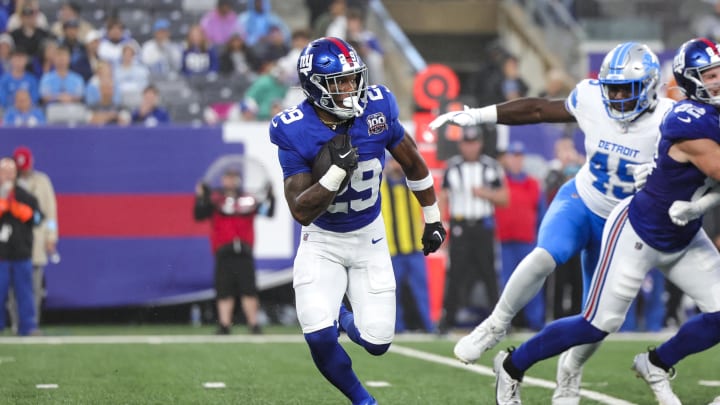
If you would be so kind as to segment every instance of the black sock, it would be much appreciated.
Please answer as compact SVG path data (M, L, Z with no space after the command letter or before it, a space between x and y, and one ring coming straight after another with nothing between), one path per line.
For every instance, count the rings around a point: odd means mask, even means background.
M657 354L655 349L651 349L650 351L649 349L649 361L654 365L661 368L667 372L672 368L664 364Z
M503 367L508 374L516 381L522 381L524 374L524 372L520 370L511 362L512 352L510 352L506 358L503 363Z

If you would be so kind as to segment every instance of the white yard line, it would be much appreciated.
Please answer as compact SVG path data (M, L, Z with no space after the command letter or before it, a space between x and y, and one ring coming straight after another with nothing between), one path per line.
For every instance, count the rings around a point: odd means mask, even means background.
M494 373L492 369L488 367L474 364L472 365L466 365L455 359L430 353L409 348L397 345L393 345L390 349L391 352L402 355L452 367L470 371L481 375L494 377ZM598 392L585 389L581 389L580 394L585 397L607 405L636 405L636 404L604 394ZM523 380L523 385L530 385L550 389L555 389L555 382L526 376Z

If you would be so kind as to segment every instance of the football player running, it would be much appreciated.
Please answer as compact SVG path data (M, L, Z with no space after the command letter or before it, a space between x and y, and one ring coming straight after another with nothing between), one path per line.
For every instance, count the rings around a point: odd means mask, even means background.
M536 362L560 353L573 346L599 342L607 335L618 330L648 271L657 267L699 306L702 313L687 320L673 337L658 347L636 356L632 367L638 376L647 382L661 405L680 405L680 401L671 388L669 381L674 375L673 366L686 356L706 350L720 342L720 254L702 228L700 217L688 214L697 210L687 204L673 205L674 201L688 201L702 209L715 203L716 194L703 195L720 180L720 54L716 44L706 38L689 40L682 45L674 59L673 72L678 85L688 98L677 103L663 119L654 171L648 176L646 186L632 197L626 198L613 209L604 228L601 254L583 314L556 320L515 350L500 351L494 361L498 404L520 404L519 385L524 372Z
M597 80L584 80L578 83L566 100L553 100L538 98L523 98L496 105L445 113L430 123L431 129L436 129L446 123L464 126L491 123L514 125L548 122L577 122L585 135L586 161L576 176L561 187L542 220L536 248L516 267L490 316L456 344L454 353L462 362L471 363L497 344L505 335L513 318L537 293L556 266L564 263L577 253L582 251L583 292L586 297L598 257L603 227L609 214L617 203L643 185L649 171L659 136L659 125L665 113L673 104L672 100L658 97L660 66L656 55L644 44L629 42L617 46L604 57ZM554 404L578 404L582 366L595 350L594 345L577 348L561 357L558 367L558 385L553 396Z
M432 177L414 142L399 122L396 100L385 86L367 86L368 69L350 45L341 39L329 37L314 40L300 54L297 65L300 82L306 96L303 102L276 115L270 125L270 140L278 146L278 157L283 170L285 196L293 217L302 225L301 238L294 264L293 286L295 290L297 315L315 364L323 376L355 404L376 404L375 400L362 385L351 366L351 360L338 341L339 331L344 330L351 340L373 355L381 355L387 351L394 337L395 317L395 281L380 208L380 184L386 148L402 167L410 186L424 211L425 227L422 239L424 254L435 252L445 239L446 233L441 223ZM352 145L330 146L329 151L332 165L318 181L313 180L311 173L315 156L327 142L339 134L349 134ZM354 312L348 311L342 304L344 295L348 298ZM351 181L344 189L338 189L347 175Z

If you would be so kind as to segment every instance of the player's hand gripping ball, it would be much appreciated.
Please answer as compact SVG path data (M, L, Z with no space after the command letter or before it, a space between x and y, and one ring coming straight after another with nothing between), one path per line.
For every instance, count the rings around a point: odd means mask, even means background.
M314 160L312 170L312 175L313 181L317 182L328 170L333 164L346 171L347 175L339 187L340 191L344 189L349 182L353 172L358 166L358 160L359 156L356 148L352 146L349 135L345 134L341 134L334 137L321 148Z

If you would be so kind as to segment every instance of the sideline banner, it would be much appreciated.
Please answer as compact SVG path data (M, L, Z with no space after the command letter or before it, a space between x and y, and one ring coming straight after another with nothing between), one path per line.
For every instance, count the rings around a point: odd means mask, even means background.
M266 122L220 127L192 128L186 127L130 128L3 128L0 155L9 157L16 146L26 145L33 151L36 168L50 175L57 196L61 262L46 266L48 293L47 308L89 308L177 303L213 298L213 259L208 238L209 226L207 222L197 223L192 218L195 185L215 160L227 154L245 154L259 160L269 172L278 204L275 218L256 218L256 245L255 250L259 287L263 289L290 282L297 232L282 196L282 175L277 161L275 147L269 142Z

